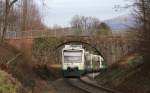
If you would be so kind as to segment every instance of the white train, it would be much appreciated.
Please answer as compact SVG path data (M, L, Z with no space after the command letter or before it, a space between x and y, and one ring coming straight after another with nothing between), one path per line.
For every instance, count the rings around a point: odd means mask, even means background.
M102 63L103 59L102 57L98 55L90 54L89 52L85 51L85 49L81 46L83 45L65 45L65 46L62 50L62 64L63 76L66 77L73 76L80 77L83 73L84 75L85 71L91 70L95 68L96 69L98 69L103 68Z

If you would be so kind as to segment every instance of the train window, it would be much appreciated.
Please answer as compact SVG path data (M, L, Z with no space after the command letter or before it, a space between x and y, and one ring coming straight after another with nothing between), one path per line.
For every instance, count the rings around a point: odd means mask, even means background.
M65 51L64 54L64 62L81 62L82 60L82 51Z
M70 51L66 51L68 52L64 52L64 56L82 56L82 52L78 52Z
M68 63L77 62L81 62L82 61L82 57L80 56L64 56L64 62Z

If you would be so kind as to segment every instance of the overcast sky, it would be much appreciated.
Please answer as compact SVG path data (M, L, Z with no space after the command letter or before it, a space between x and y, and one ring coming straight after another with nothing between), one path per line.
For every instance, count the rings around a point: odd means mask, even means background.
M74 15L91 16L98 18L100 19L98 20L105 20L113 18L118 16L125 15L130 13L130 10L127 10L115 11L114 6L117 5L124 5L126 0L45 0L45 2L46 6L41 7L41 10L43 18L44 23L48 26L52 26L56 24L63 26L69 26L69 23L71 19Z

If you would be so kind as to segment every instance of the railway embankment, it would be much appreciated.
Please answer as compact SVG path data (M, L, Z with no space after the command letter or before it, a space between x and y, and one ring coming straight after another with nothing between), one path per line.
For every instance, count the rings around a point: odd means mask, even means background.
M10 66L9 64L13 61L14 61L17 56L16 55L20 53L12 47L11 47L6 44L1 44L0 47L0 92L3 93L23 93L24 91L23 87L21 83L18 79L14 77L10 71L9 66Z
M149 66L145 66L141 56L137 54L132 54L125 57L116 64L111 67L106 71L103 71L100 75L96 77L96 80L100 85L112 88L119 91L123 93L148 93L150 92L149 85L150 87L150 82L149 77L150 79L150 75L149 70L150 72Z
M51 85L48 83L54 81L59 78L60 78L61 74L60 73L60 69L59 67L55 65L51 66L38 66L33 63L35 62L27 62L27 61L24 56L21 52L17 50L13 47L7 44L1 44L0 47L0 80L2 80L2 82L0 82L0 93L2 90L2 93L29 93L33 92L38 93L56 93L51 91L53 91ZM20 85L23 87L19 88L20 91L17 90ZM8 91L9 88L11 92Z

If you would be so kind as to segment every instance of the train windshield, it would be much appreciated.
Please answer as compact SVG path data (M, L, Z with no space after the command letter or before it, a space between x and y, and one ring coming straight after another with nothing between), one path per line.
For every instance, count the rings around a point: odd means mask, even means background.
M72 62L70 63L75 62L81 62L82 60L82 51L64 51L64 62L68 63Z

